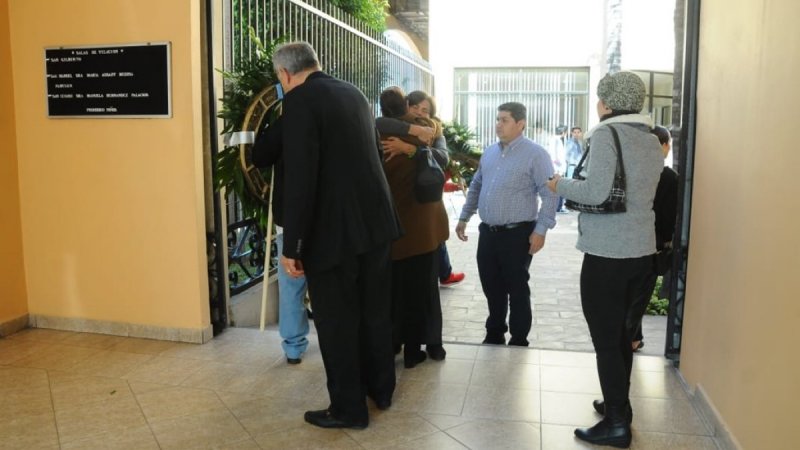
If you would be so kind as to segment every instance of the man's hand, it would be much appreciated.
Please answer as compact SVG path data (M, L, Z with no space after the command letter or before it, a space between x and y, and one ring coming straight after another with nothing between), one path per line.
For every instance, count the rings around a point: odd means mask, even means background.
M300 260L284 257L286 256L280 256L280 263L284 268L287 274L293 278L298 278L304 275L304 271L302 263Z
M409 128L409 134L416 137L421 141L426 142L430 144L433 140L434 136L434 128L426 127L418 125L411 125Z
M416 151L416 146L405 142L395 137L391 137L381 141L384 151L385 161L389 161L394 157L398 155L410 155Z
M463 221L459 221L455 229L456 234L459 239L463 241L468 241L468 237L466 234L466 225L467 223Z
M555 174L547 183L548 188L554 193L556 192L556 186L559 180L562 178L560 174Z
M545 236L538 234L534 232L530 235L529 240L530 245L529 250L529 255L533 255L542 249L545 243Z

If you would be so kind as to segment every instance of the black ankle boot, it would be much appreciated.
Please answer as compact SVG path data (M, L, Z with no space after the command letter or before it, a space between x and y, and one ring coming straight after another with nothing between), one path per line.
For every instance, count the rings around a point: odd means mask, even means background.
M424 361L427 357L426 353L421 350L421 345L413 345L405 344L403 349L404 357L404 368L414 368L418 364Z
M591 428L575 429L575 435L580 439L596 445L606 445L621 448L629 448L632 437L630 426L627 420L626 413L626 405L604 405L605 415L604 419Z
M605 404L603 400L593 400L593 406L595 411L602 415L605 415ZM626 417L628 424L632 424L632 409L629 401L626 404Z

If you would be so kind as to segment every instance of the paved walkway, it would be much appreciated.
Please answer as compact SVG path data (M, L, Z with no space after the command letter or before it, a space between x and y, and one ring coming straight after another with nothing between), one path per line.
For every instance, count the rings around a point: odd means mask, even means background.
M574 248L577 237L577 213L558 214L556 227L548 232L545 248L534 256L531 268L531 286L533 298L533 327L528 337L532 347L543 349L585 351L593 351L588 328L581 309L579 291L579 275L583 254ZM465 199L461 192L445 194L445 203L451 223L451 238L447 243L452 265L455 270L466 272L466 280L459 285L441 289L441 296L444 318L443 341L450 342L481 343L485 334L484 324L488 311L478 276L476 257L479 219L476 214L467 226L468 242L460 242L453 231ZM640 353L654 355L663 355L666 331L666 317L645 316L644 325L645 346Z

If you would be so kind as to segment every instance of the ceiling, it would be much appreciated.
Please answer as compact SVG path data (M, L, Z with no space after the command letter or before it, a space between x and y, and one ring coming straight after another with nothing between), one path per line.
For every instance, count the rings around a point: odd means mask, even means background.
M429 0L389 0L391 14L409 30L416 34L424 41L428 42L429 4Z

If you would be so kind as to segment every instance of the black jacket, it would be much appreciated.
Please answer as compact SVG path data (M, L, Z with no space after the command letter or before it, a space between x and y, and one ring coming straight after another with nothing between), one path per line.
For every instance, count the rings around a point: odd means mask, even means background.
M252 152L252 162L257 167L262 168L273 166L274 174L274 181L271 207L273 215L273 222L279 226L283 226L283 197L284 193L283 184L284 175L282 155L282 117L279 116L273 124L266 127L260 132L256 139Z
M284 215L284 256L302 260L306 273L311 274L335 267L347 256L360 255L399 237L399 225L382 165L382 151L377 140L372 109L363 94L355 86L320 72L315 72L308 76L305 82L286 93L283 103L283 119Z
M675 171L668 167L664 167L658 183L653 205L655 216L656 244L657 250L663 250L665 243L672 242L676 224L677 210L678 180L678 175Z

